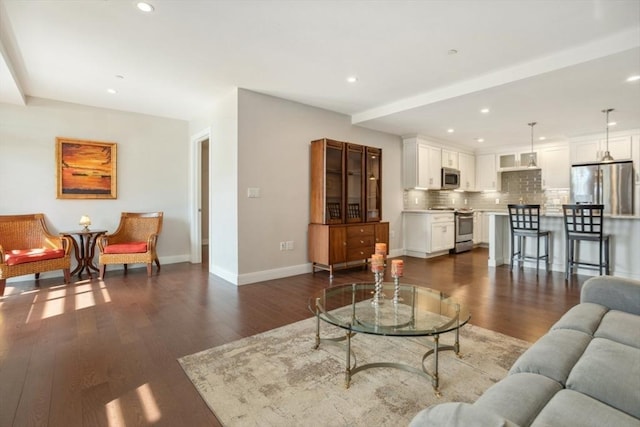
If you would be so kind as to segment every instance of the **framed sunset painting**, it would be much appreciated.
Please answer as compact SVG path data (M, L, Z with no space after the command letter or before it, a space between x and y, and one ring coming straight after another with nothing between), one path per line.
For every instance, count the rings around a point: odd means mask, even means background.
M57 137L56 142L57 199L117 199L117 179L116 175L117 147L116 143L81 140Z

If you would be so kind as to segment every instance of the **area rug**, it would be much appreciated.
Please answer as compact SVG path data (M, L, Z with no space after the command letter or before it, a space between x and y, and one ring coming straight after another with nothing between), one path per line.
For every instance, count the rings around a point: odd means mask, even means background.
M529 343L472 325L465 325L460 332L461 358L451 351L442 352L439 357L440 397L435 395L429 379L406 371L390 368L374 368L361 371L352 376L350 387L345 388L345 349L325 342L315 349L315 317L180 358L179 362L203 398L222 424L229 427L242 426L406 426L416 413L427 406L448 401L473 402L490 386L505 376L516 358L528 348ZM386 337L358 334L351 339L352 351L356 355L358 364L388 361L403 363L419 368L421 359L426 350L421 337L411 338ZM344 331L322 323L321 336L344 336ZM454 333L441 335L440 344L453 344ZM433 355L426 360L427 369L433 369Z

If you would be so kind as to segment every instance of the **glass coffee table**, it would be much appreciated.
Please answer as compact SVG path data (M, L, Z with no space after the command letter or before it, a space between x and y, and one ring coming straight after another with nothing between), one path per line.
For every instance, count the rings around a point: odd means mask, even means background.
M470 314L468 308L439 291L424 287L406 284L383 283L377 286L373 283L356 283L327 288L319 292L310 299L309 308L316 315L317 321L315 345L316 350L322 342L344 345L346 351L345 384L348 389L352 375L366 369L380 367L391 367L415 373L429 378L436 394L439 395L438 354L442 351L452 350L460 357L459 329L470 320ZM428 349L422 357L421 369L409 365L393 362L382 362L370 363L358 366L356 361L352 364L351 338L358 333L386 336L407 337L427 336L424 342ZM346 330L344 337L320 338L320 320ZM455 332L455 345L439 345L439 335L448 332ZM431 371L426 368L425 361L429 355L434 355L434 367Z

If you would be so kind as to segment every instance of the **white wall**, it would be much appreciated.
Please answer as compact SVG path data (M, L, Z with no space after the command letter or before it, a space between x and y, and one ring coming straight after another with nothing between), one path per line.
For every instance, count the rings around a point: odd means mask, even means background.
M237 90L233 90L217 104L213 114L213 121L205 126L211 128L211 134L209 143L210 163L210 222L209 251L210 255L209 271L233 283L237 283L238 269L238 206L237 199L238 163L237 135L238 121L238 111ZM197 131L202 129L195 129L192 124L192 130Z
M80 229L78 222L81 215L90 215L93 224L90 228L114 231L118 224L121 212L164 211L164 227L158 243L158 252L161 263L188 261L189 253L188 181L189 159L189 140L188 123L183 121L97 108L30 97L25 107L0 103L0 181L2 192L0 199L0 215L43 212L46 216L47 223L52 232ZM56 136L117 143L117 200L78 200L56 199Z
M238 93L238 178L237 184L238 200L238 284L248 283L310 271L307 255L307 228L309 220L309 142L323 137L381 148L383 152L383 221L390 221L390 253L396 250L399 255L402 247L401 226L402 197L401 172L401 137L374 131L352 125L348 116L241 89ZM294 251L279 251L279 241L294 240ZM261 198L247 198L248 187L259 187ZM216 237L212 236L211 246L215 246Z

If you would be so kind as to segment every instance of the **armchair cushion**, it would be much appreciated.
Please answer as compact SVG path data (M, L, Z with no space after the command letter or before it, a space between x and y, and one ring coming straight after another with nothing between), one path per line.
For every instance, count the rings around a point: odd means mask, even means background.
M35 249L30 249L10 250L5 252L5 263L10 266L37 261L41 261L62 258L65 256L65 249L60 249L37 248Z
M109 254L114 254L137 253L143 253L147 252L147 242L129 242L127 243L112 244L104 247L104 253Z

